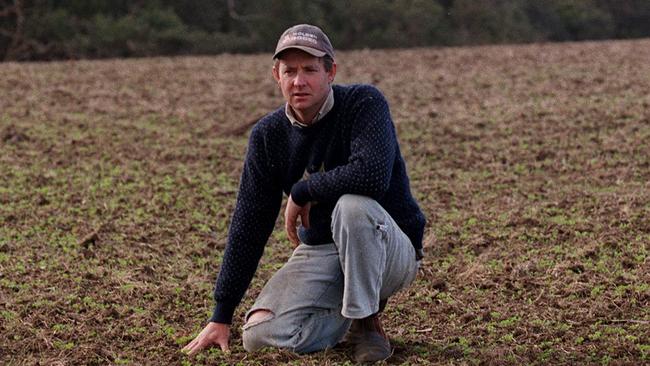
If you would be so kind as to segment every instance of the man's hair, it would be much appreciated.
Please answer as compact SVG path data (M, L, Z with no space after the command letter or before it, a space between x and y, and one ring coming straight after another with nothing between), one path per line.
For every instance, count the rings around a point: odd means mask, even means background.
M320 60L323 65L326 72L330 72L332 70L334 62L333 58L328 55L326 55L322 57L317 58ZM274 68L278 68L280 60L280 58L276 58L275 60L274 58Z
M331 71L333 67L334 61L332 57L328 55L326 55L320 58L323 64L326 71L329 72Z

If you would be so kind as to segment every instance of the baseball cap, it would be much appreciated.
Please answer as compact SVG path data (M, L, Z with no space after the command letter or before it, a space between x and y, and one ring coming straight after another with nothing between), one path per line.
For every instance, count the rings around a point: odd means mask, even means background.
M334 51L329 39L321 29L315 26L307 24L300 24L288 28L281 36L277 44L273 59L277 58L280 53L288 49L293 48L299 49L308 53L316 57L322 57L326 55L330 56L333 60L334 56Z

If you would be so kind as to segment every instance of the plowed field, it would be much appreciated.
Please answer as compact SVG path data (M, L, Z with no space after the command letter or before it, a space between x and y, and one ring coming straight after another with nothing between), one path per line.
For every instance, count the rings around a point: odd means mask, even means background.
M374 83L388 98L415 194L427 216L426 255L415 285L391 299L383 318L395 351L386 364L641 364L650 362L650 40L378 51L338 52L338 83ZM350 363L349 353L336 349L302 357L274 349L248 355L241 347L242 316L266 280L289 257L291 250L279 218L255 279L235 317L230 355L215 350L190 359L179 351L203 326L213 308L211 291L223 251L250 127L259 117L283 103L272 77L270 55L200 57L17 64L0 64L0 365L181 364L321 365Z

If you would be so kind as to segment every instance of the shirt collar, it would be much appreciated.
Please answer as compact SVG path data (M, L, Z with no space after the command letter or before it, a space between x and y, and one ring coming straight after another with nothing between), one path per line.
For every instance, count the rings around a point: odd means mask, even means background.
M321 107L319 111L312 121L308 124L298 121L295 117L292 109L288 102L285 105L285 113L287 117L293 126L302 127L307 127L314 124L324 118L327 113L333 108L334 104L334 95L333 90L331 87L329 93L325 101Z

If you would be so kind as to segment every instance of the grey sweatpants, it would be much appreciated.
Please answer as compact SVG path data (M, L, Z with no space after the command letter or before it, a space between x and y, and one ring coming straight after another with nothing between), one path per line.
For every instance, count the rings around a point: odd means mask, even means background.
M355 195L344 195L339 199L332 215L332 228L334 243L315 246L301 244L296 248L288 262L268 281L253 306L246 315L246 319L256 310L267 310L271 313L263 319L244 325L242 338L245 350L252 351L267 346L289 349L298 353L307 353L332 347L340 341L351 324L352 319L362 319L379 311L379 302L406 287L415 279L419 265L411 242L385 210L375 201L367 197Z

